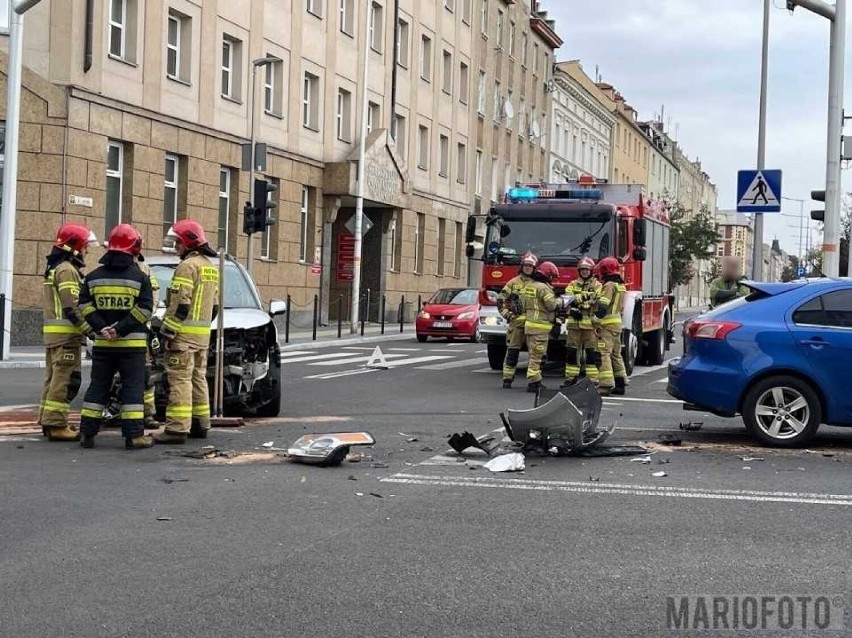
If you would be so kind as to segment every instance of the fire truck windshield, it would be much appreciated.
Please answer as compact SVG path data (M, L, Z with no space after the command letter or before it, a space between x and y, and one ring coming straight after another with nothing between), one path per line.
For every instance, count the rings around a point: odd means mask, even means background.
M614 254L615 224L613 214L608 212L588 215L573 215L569 218L563 215L552 214L538 215L500 215L492 219L485 245L485 263L511 265L520 263L520 256L530 250L542 260L546 259L560 265L574 265L582 256L589 256L596 260Z

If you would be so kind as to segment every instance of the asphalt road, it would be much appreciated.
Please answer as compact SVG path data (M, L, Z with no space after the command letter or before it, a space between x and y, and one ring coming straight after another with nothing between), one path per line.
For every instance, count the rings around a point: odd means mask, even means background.
M103 434L95 451L48 443L35 436L0 436L0 635L19 636L489 636L657 636L685 634L667 631L666 597L802 595L848 597L852 583L844 557L850 555L852 432L828 429L809 451L774 451L752 447L738 420L685 412L665 392L664 369L640 369L626 396L606 400L602 420L617 423L613 442L644 444L651 452L649 465L623 458L567 459L528 457L524 474L490 474L477 456L465 462L447 454L446 436L465 429L482 436L499 428L499 411L532 406L521 380L511 392L500 389L500 375L487 370L483 345L411 341L386 344L390 370L363 372L372 346L286 353L284 417L235 430L216 430L206 442L193 442L188 449L210 445L241 454L234 459L192 460L164 447L126 453L117 434ZM378 441L364 460L332 469L292 464L276 453L304 432L368 429ZM38 396L39 370L0 371L0 404L32 404ZM683 445L669 449L658 444L660 433L679 434ZM699 431L681 432L680 422L702 423Z

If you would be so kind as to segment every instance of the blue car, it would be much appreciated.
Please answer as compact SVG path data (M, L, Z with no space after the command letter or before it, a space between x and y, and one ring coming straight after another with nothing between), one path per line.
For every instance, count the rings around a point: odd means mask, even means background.
M668 393L685 402L685 409L696 409L727 417L741 415L748 431L765 444L778 447L799 447L813 437L821 423L838 426L852 426L852 386L847 375L852 376L852 280L822 278L783 283L745 282L752 292L749 296L735 300L688 321L684 327L684 356L671 361L668 368Z

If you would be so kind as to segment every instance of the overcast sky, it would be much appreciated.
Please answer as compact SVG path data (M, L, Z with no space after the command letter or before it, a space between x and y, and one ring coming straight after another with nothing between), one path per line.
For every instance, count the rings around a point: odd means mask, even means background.
M718 188L720 209L735 208L737 170L756 167L762 17L762 0L604 0L592 3L575 0L545 0L544 6L557 21L558 31L565 43L557 53L557 60L580 59L587 74L593 77L597 65L604 81L613 84L639 112L640 118L650 120L665 106L666 120L671 116L671 135L678 123L678 140L691 158L699 158ZM824 186L826 133L829 21L799 8L792 17L782 0L774 0L771 18L769 90L766 167L783 169L783 196L809 200L809 191ZM800 203L785 201L783 213L797 216L792 218L766 214L765 243L777 236L786 251L798 252ZM852 111L852 64L847 54L846 91L847 112ZM843 171L843 190L852 192L852 170ZM813 205L805 202L806 217ZM852 15L848 32L852 36ZM852 123L845 129L852 135Z

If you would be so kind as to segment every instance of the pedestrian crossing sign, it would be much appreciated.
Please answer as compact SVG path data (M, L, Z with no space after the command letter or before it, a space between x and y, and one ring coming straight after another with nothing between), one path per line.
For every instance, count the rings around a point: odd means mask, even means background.
M781 198L782 170L743 170L738 172L737 205L737 212L744 213L772 213L781 211Z

